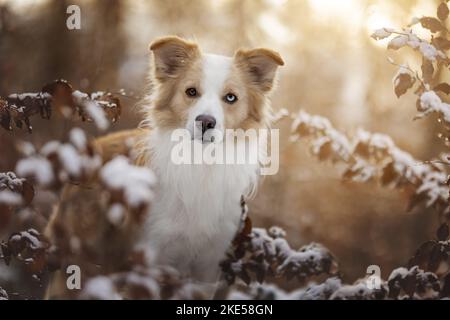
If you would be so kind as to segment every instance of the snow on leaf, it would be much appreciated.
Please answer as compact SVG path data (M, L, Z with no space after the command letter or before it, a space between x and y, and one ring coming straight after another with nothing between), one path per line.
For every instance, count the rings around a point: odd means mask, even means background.
M399 35L395 37L388 43L388 49L398 50L399 49L407 44L409 40L409 37L406 35Z
M21 176L27 177L31 177L36 179L38 184L44 186L49 186L54 180L54 175L52 166L50 162L46 159L42 157L35 156L31 157L25 158L19 161L16 167L16 172Z
M434 46L430 44L425 42L421 42L419 46L419 49L422 54L424 57L425 58L431 61L435 61L438 56L440 56L439 52Z
M412 76L407 68L403 66L402 65L399 69L398 73L396 75L393 80L394 90L397 97L399 97L407 92L407 90L411 88L415 82L415 77Z
M93 102L90 102L86 104L86 108L85 110L89 117L93 120L97 127L101 130L105 130L109 127L109 123L103 110L97 103Z
M152 189L156 181L156 178L153 172L148 168L135 166L129 163L129 160L123 156L118 156L104 165L100 172L100 177L105 186L113 190L122 191L126 200L127 204L134 208L148 204L152 200L154 195Z
M85 299L104 300L121 300L120 295L116 292L115 287L113 281L109 278L105 276L99 276L92 278L86 283L82 293L81 298Z
M450 105L441 101L440 97L433 91L426 91L421 95L419 99L418 110L419 112L418 117L420 118L431 113L438 113L443 119L446 123L450 123Z
M389 37L392 33L391 31L385 28L375 30L372 34L371 37L376 40L380 40Z
M9 190L0 190L0 204L4 204L10 206L17 206L22 204L22 198L20 194L13 192Z
M79 128L73 128L70 133L70 141L79 151L83 151L86 149L87 143L87 139L85 134L83 130Z

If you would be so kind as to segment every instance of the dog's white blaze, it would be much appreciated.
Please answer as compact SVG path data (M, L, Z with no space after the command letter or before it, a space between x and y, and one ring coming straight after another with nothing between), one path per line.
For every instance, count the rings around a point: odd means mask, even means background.
M187 126L192 131L196 116L203 114L213 116L216 120L216 129L222 131L224 130L224 114L222 105L223 91L225 83L230 73L232 62L232 58L213 54L204 54L202 64L201 96L191 110L189 114Z

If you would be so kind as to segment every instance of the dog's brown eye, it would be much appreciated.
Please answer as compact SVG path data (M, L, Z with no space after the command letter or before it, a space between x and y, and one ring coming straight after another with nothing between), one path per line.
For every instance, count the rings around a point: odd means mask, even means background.
M230 104L231 104L235 103L238 99L237 96L231 93L229 93L224 96L224 101Z
M197 92L196 88L189 88L185 91L187 96L191 97L195 97L197 96Z

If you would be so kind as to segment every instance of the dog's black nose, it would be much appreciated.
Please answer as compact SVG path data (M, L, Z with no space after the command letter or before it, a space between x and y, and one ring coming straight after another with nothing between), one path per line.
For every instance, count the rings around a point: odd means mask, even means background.
M203 114L198 116L195 119L196 122L201 122L202 126L202 134L204 134L207 130L215 128L216 122L215 118L209 115L205 115Z

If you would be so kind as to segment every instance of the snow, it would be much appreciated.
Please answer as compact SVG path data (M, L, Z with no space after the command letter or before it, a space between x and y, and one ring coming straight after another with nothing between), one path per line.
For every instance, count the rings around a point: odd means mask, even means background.
M291 130L293 139L304 138L310 138L312 153L319 156L323 147L331 147L323 158L345 162L347 166L346 172L350 173L351 179L357 181L368 181L381 176L388 165L393 167L394 174L392 185L399 185L403 183L410 183L418 186L416 190L418 194L425 195L426 203L429 206L439 203L447 203L448 189L445 183L446 175L444 171L438 170L435 166L424 164L417 160L410 154L398 148L388 135L377 133L372 133L359 129L351 140L347 136L333 128L331 124L326 118L308 114L301 110L294 119ZM428 91L421 94L419 110L422 116L431 112L438 112L450 125L450 105L441 101L438 95L433 91ZM406 66L400 66L399 73L410 72Z
M105 94L103 91L99 91L91 93L91 98L95 100L101 97Z
M93 120L97 127L101 130L105 130L109 127L109 123L105 114L103 110L99 104L91 99L88 94L75 90L72 94L75 104L82 107L89 117ZM98 92L95 96L98 96Z
M8 296L7 292L3 289L0 286L0 300L8 300L9 297ZM4 275L3 274L3 270L0 270L0 274Z
M392 271L388 279L388 282L392 281L398 277L402 279L406 278L409 272L408 269L404 268L403 266Z
M59 146L60 148L61 143L57 141L48 141L40 150L40 152L43 156L48 157L50 154L57 153Z
M411 76L411 77L415 77L414 76L409 69L407 65L400 65L398 70L396 74L394 75L393 80L394 87L395 87L399 84L400 78L399 76L402 74L407 74Z
M88 94L82 92L77 90L75 90L72 92L72 96L74 99L75 104L79 105L83 105L85 100L90 98L89 97Z
M412 34L410 34L407 43L411 48L416 49L420 46L421 42L421 41L416 35Z
M12 235L10 239L8 240L15 242L19 242L23 239L26 239L29 244L30 244L30 248L34 250L44 248L46 247L46 244L40 240L39 239L38 237L39 233L34 229L29 229L26 231L22 231L18 233Z
M286 232L282 228L275 226L271 226L269 230L269 234L274 238L282 238L286 237Z
M420 100L421 107L425 109L423 110L430 109L439 109L442 102L438 95L433 91L426 91L421 95Z
M366 298L370 298L372 293L373 293L373 290L369 289L365 283L361 282L354 285L347 285L343 286L333 293L330 298L332 300L341 300L356 299L360 300Z
M392 39L389 43L389 47L394 49L398 49L408 44L409 39L408 35L399 35Z
M312 144L312 153L318 155L324 144L329 143L331 144L331 148L334 152L333 157L333 161L336 158L340 158L340 160L347 161L350 159L351 144L346 136L333 128L329 120L320 116L311 115L301 110L294 118L291 128L292 136L292 140L295 140L304 136L310 136L314 138Z
M82 151L86 149L87 141L86 135L85 134L83 130L79 128L73 128L70 133L70 141L78 150Z
M93 173L101 166L102 162L100 155L90 155L86 153L87 139L83 131L78 128L74 128L69 134L70 143L61 143L57 141L51 141L46 143L41 149L38 155L28 157L20 160L16 168L16 172L21 176L27 177L31 176L36 177L38 184L47 188L57 177L62 182L66 182L67 179L76 179ZM57 160L57 166L53 167L53 160ZM54 169L58 169L58 172L54 173Z
M232 290L229 294L227 298L229 300L252 300L252 297L249 295L245 293L240 291L236 291Z
M58 156L61 163L65 169L70 175L75 177L80 175L82 167L81 158L76 149L72 145L68 144L62 144L58 149Z
M428 195L426 205L429 206L433 205L438 199L447 199L449 194L448 187L445 183L447 179L447 175L443 172L438 172L432 171L423 177L422 184L417 188L416 192L417 194L426 193Z
M22 202L22 196L17 193L13 192L9 190L0 190L0 204L4 204L10 206L16 206L21 204Z
M89 116L100 130L105 130L109 127L109 123L103 110L96 102L90 101L86 104L86 108L85 110Z
M28 157L29 156L31 156L36 153L36 151L34 146L31 142L20 140L22 141L18 141L16 145L21 154Z
M132 286L143 287L147 290L149 295L155 299L159 299L160 297L160 287L158 283L149 275L144 274L140 274L136 272L131 272L127 274L126 275L124 280L127 286Z
M378 29L373 32L372 37L377 40L380 40L389 37L392 33L389 29L385 28L380 28L382 29Z
M446 103L442 102L438 95L433 91L425 91L420 97L420 103L419 110L421 113L416 117L421 118L430 113L435 112L439 113L444 119L448 123L450 123L450 105Z
M426 42L421 42L419 46L419 49L424 57L429 60L431 61L435 61L437 56L438 56L438 50L432 45Z
M53 182L54 178L53 169L49 161L45 158L35 156L37 157L31 157L23 159L19 161L16 167L16 171L19 176L25 177L30 176L35 177L38 183L43 186L48 186Z
M342 283L341 279L335 277L331 277L324 282L320 284L311 286L301 295L300 299L305 300L322 300L326 299L332 295L332 293L336 291L341 287Z
M156 182L156 178L153 172L148 168L131 165L126 157L122 156L118 156L104 165L100 172L100 176L104 184L108 187L115 190L123 190L128 204L133 207L136 208L143 204L148 204L152 199L154 195L151 189Z
M281 108L281 109L272 115L272 119L271 119L274 123L288 116L289 115L289 111L285 108Z
M81 296L82 298L104 300L121 300L120 295L116 292L114 284L108 277L104 276L96 276L98 277L91 278L86 284Z
M278 271L282 272L283 270L288 268L293 269L298 272L303 272L301 269L305 266L320 267L320 262L327 254L324 248L316 244L312 244L303 250L299 251L292 251L286 258L283 263L279 266Z
M110 223L117 226L121 224L123 221L125 217L125 208L120 204L116 203L111 206L108 211L107 216Z
M342 284L340 279L336 277L327 278L323 283L317 285L313 284L305 289L301 288L289 292L284 290L273 284L269 284L265 283L261 284L251 284L249 288L248 293L235 290L231 290L227 297L228 300L250 300L254 299L273 300L324 300L329 298L333 293L341 288Z

